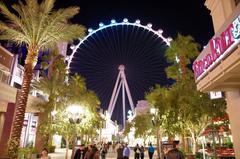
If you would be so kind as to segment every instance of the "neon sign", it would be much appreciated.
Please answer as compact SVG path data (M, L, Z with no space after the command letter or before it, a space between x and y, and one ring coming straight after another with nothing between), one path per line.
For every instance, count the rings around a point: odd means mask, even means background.
M240 40L240 14L220 35L211 39L209 43L210 48L210 52L201 59L197 60L193 63L193 68L196 80L197 79L198 80L205 75L208 71L216 66L216 64L228 54L232 48L238 44Z

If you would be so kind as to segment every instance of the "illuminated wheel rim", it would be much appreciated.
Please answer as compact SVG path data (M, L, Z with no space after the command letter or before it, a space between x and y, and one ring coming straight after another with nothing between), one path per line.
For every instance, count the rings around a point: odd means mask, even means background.
M118 66L121 64L125 65L126 69L126 75L135 106L137 100L141 100L136 96L143 96L145 91L149 91L149 88L154 86L155 84L160 83L162 76L166 77L164 69L158 70L162 66L161 61L164 57L162 50L156 50L160 47L165 47L164 50L170 45L171 38L165 38L163 34L163 30L154 30L151 23L142 26L139 19L132 23L125 19L119 23L112 19L110 24L106 25L99 23L99 28L95 30L91 29L88 29L88 35L82 39L81 38L77 44L71 46L72 54L67 58L68 62L68 70L70 74L79 73L85 77L88 87L96 92L100 99L104 109L107 109L108 104L118 72ZM131 59L134 58L129 56L135 56L136 52L140 55L134 59L135 61L139 60L139 66L136 66L119 62L119 60L111 61L112 57L105 61L102 59L109 58L106 56L115 56L120 58ZM135 80L130 80L133 76L141 78L141 71L143 71L144 75L143 79ZM121 46L127 45L125 50L116 44L118 44L125 41L123 40L129 40ZM138 44L137 42L140 38L140 44L142 43L146 44L146 47ZM144 67L143 63L150 63L149 67ZM109 71L114 71L115 71L114 75L109 75ZM117 39L111 40L107 39L114 36ZM143 83L149 83L146 87L141 85ZM148 80L148 78L154 78L154 81ZM105 84L108 84L108 88L104 88ZM103 98L107 99L107 102L102 101ZM109 44L110 45L108 49L104 48ZM115 53L121 49L122 49L119 54ZM144 59L145 54L149 55ZM151 72L151 68L156 70ZM136 43L132 43L131 41L136 41ZM132 49L131 46L137 47ZM134 72L140 73L135 75ZM131 36L131 40L127 39ZM134 91L137 91L135 96ZM125 33L122 35L121 35L123 31ZM99 53L92 53L97 51ZM108 64L109 61L112 64ZM111 66L111 70L108 70ZM161 56L156 55L161 54Z
M78 48L89 38L93 35L102 30L106 29L110 27L124 25L134 26L142 28L147 30L153 33L163 40L169 47L171 42L172 38L168 37L169 38L165 38L163 35L163 30L161 29L157 30L157 31L152 29L152 25L153 24L149 23L146 25L142 25L140 22L140 20L137 20L133 23L129 22L127 18L123 19L123 22L119 22L119 23L114 20L111 20L111 23L107 25L102 24L104 23L99 23L99 28L95 30L94 30L91 28L88 29L88 35L82 39L80 39L80 42L76 45L72 45L71 48L73 50L72 53L68 59L68 69L70 69L70 65L72 62L72 60Z

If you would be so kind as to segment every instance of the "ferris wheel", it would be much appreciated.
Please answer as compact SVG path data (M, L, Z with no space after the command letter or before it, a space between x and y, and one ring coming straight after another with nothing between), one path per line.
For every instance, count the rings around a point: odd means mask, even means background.
M67 57L69 73L79 73L85 77L90 88L96 92L102 101L103 105L108 106L108 111L112 116L117 99L118 94L116 90L121 89L117 86L117 78L124 77L123 83L129 82L129 88L127 84L122 84L122 89L126 89L130 109L134 112L134 107L132 96L133 95L134 101L139 100L135 97L142 92L146 92L149 87L154 85L159 82L164 73L159 70L167 63L163 59L164 56L162 52L170 45L171 38L164 37L162 29L153 29L151 22L145 25L141 24L140 20L136 20L135 22L131 22L125 17L120 23L113 19L109 24L99 23L99 27L96 29L88 28L88 35L81 39L80 38L76 44L71 46L72 51L71 55ZM125 122L125 101L121 102L123 113L123 126ZM124 66L126 71L126 76L124 71L117 72L117 68L121 67ZM125 94L122 90L122 99L125 100ZM131 80L133 76L139 78L131 81ZM103 98L108 99L108 102L106 102ZM142 84L147 82L147 86ZM132 91L137 91L131 95ZM111 73L115 70L115 74ZM105 82L107 85L103 86ZM133 84L139 85L137 87Z

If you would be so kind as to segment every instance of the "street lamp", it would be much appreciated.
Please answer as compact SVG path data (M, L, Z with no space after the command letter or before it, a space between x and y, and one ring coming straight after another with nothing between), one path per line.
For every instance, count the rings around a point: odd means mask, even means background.
M71 105L67 107L68 116L70 123L74 123L78 124L82 121L81 120L84 116L84 110L82 106L78 105Z
M150 114L154 115L153 116L152 121L154 127L155 125L157 128L157 147L158 159L160 159L162 155L161 156L161 151L162 141L159 140L160 130L159 126L155 124L157 123L157 114L158 113L156 108L151 108L150 110Z
M79 105L71 105L66 108L68 109L66 109L69 121L72 124L80 124L80 123L85 116L85 115L83 114L87 112L85 111L83 106ZM75 152L75 145L79 142L77 138L77 134L74 134L74 138L72 150L72 156L71 154L72 158L71 156L72 159Z

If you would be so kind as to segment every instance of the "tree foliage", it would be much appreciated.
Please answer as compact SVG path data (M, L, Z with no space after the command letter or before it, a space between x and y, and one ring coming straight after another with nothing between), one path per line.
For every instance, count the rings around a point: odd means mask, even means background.
M25 3L19 0L18 4L14 4L10 7L14 11L10 11L3 1L0 2L0 6L1 14L4 15L7 20L4 22L0 21L0 40L8 40L20 45L24 44L27 48L28 51L25 62L22 86L17 96L16 107L16 111L17 116L14 116L14 120L13 125L11 131L11 138L9 144L9 154L11 158L17 158L17 150L14 154L11 150L13 149L16 150L18 149L20 142L21 131L23 126L24 116L26 109L27 101L30 88L31 81L33 77L33 70L37 62L39 51L42 50L49 49L56 46L60 42L67 42L77 38L83 37L85 33L85 29L83 26L76 24L71 24L69 20L79 12L79 7L67 7L69 8L55 10L54 7L55 0L43 0L39 4L37 0L25 0Z
M165 55L167 59L167 61L171 63L172 65L166 68L166 71L168 78L173 78L171 79L179 80L184 77L191 77L191 70L189 70L187 66L193 61L190 60L193 60L198 54L198 49L199 45L195 42L194 38L190 36L184 36L180 34L178 34L177 38L172 41L170 46L166 51Z
M1 35L1 39L8 40L15 42L18 44L25 44L29 47L35 46L40 49L52 48L58 42L68 41L79 37L83 37L85 30L83 26L75 24L70 24L69 20L79 12L79 7L70 7L63 9L55 10L53 9L55 0L43 0L40 4L35 0L26 0L25 3L21 1L17 4L13 4L12 8L15 12L10 12L2 0L0 3L1 13L8 19L7 23L0 22Z
M194 58L196 58L198 51L198 44L194 42L193 38L190 36L183 36L179 34L177 38L171 42L171 46L166 50L166 56L169 62L172 62L172 65L166 69L169 78L175 79L176 81L169 89L169 93L170 97L168 103L172 103L170 105L171 108L166 126L175 133L178 131L180 133L186 134L191 136L193 141L196 141L199 136L204 129L210 122L212 118L219 116L225 115L226 111L226 105L224 100L211 100L208 94L201 92L197 90L192 70L189 69L188 66Z
M139 115L135 117L133 121L133 125L135 129L135 134L134 134L136 138L143 138L145 140L148 136L152 135L154 131L154 127L152 123L152 115L148 114L143 114L145 115Z
M192 60L197 57L198 49L198 45L191 36L185 36L178 34L177 38L171 42L171 46L166 50L166 59L172 64L166 70L168 77L177 81L168 88L157 85L151 91L147 93L145 97L151 106L157 109L156 114L154 115L157 127L160 127L162 132L169 137L177 135L186 135L191 137L193 142L193 153L196 149L196 142L198 138L207 125L211 124L211 120L215 117L224 116L226 113L226 105L224 99L216 100L210 100L208 93L203 93L197 90L196 85L194 78L193 73L188 67Z
M66 75L66 64L64 63L62 58L57 58L53 63L51 67L55 67L53 72L51 76L44 76L39 79L34 81L32 85L36 89L44 93L48 96L48 101L43 104L38 106L44 109L44 113L46 116L45 120L40 123L39 128L40 133L47 138L48 136L56 133L63 136L66 140L71 141L73 137L86 135L90 133L94 135L96 131L100 126L103 119L100 116L97 111L100 104L100 102L98 98L94 92L87 89L86 87L85 80L81 76L76 74L68 77L68 81L66 81L68 75ZM74 123L70 123L69 118L69 114L66 110L69 105L79 105L83 108L84 112L79 119L80 119L80 124Z

